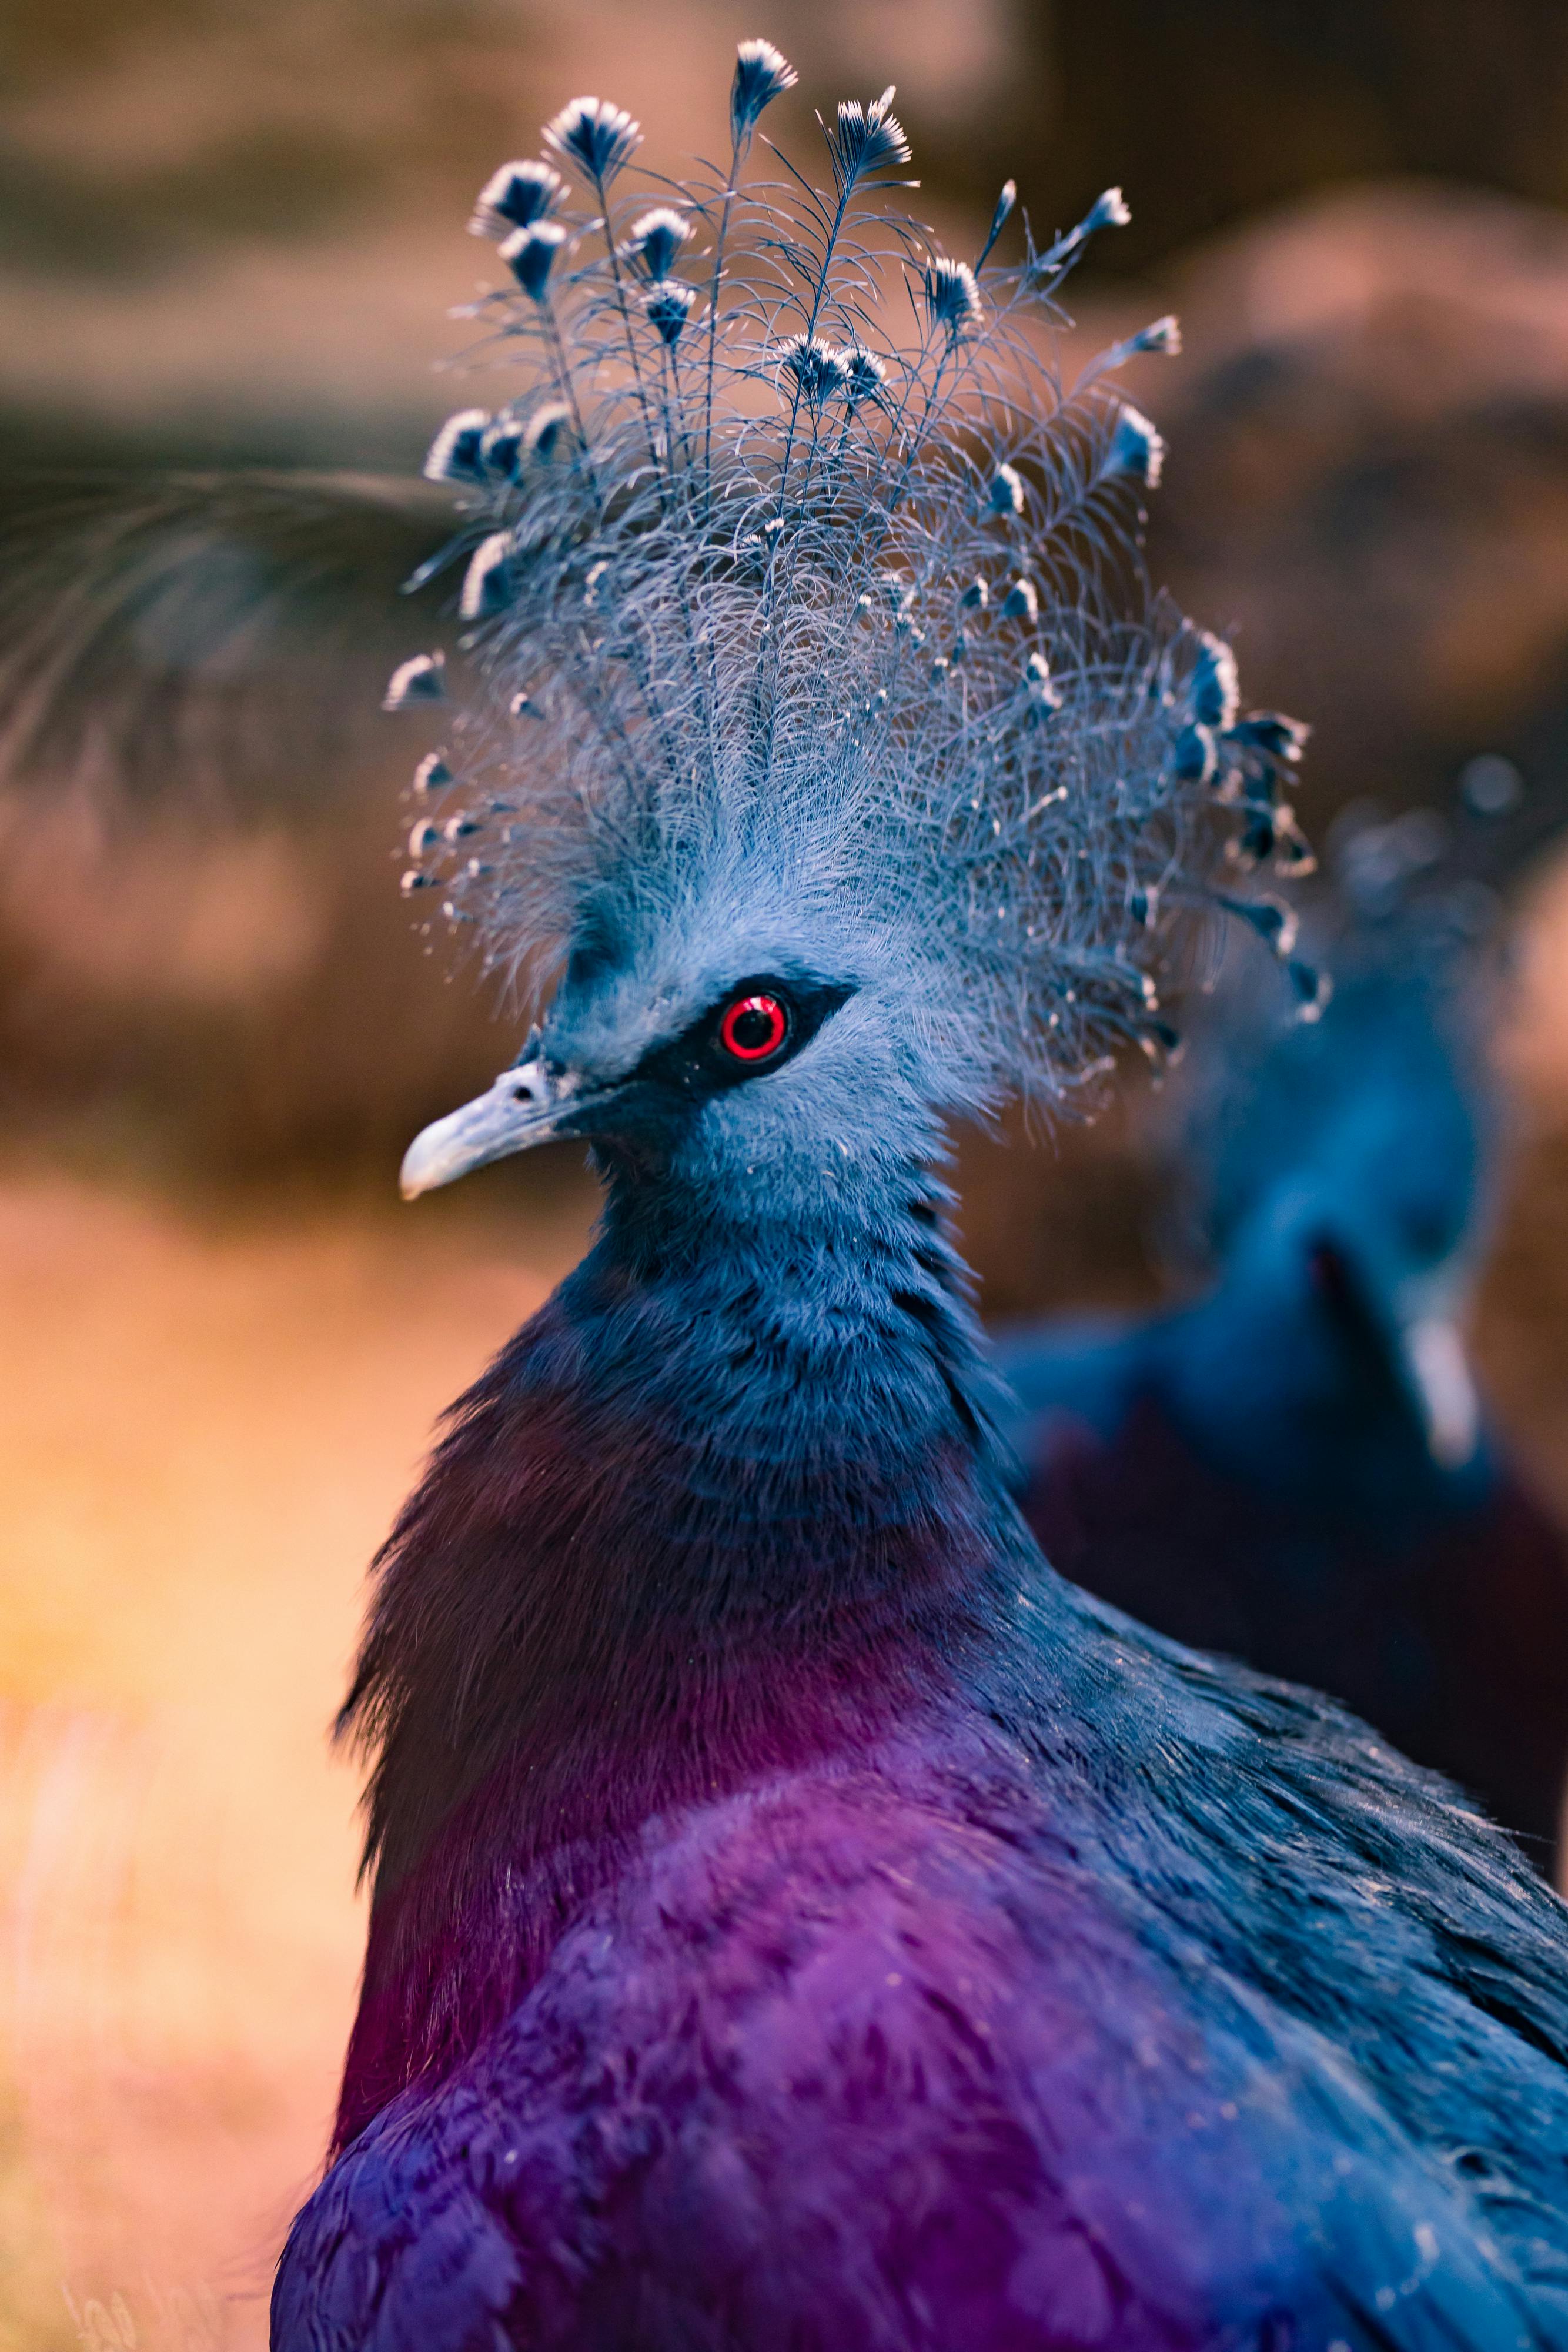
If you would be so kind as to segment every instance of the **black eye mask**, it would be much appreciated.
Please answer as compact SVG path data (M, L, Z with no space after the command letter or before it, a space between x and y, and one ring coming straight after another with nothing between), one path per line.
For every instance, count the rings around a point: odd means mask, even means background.
M778 1068L794 1057L853 992L845 985L784 980L762 974L738 982L676 1038L653 1050L638 1066L634 1077L689 1094L715 1092Z

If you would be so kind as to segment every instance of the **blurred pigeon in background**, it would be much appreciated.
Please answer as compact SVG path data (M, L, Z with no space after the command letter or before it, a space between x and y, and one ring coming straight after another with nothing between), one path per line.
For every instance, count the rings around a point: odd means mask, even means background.
M1201 1296L1144 1318L1065 1318L1005 1336L1001 1360L1020 1404L1013 1433L1025 1467L1024 1507L1048 1557L1089 1589L1176 1638L1334 1693L1400 1749L1448 1773L1518 1832L1542 1870L1552 1867L1568 1750L1568 1545L1514 1465L1479 1404L1462 1335L1492 1225L1504 1112L1485 1059L1496 989L1486 935L1493 919L1479 884L1435 877L1447 827L1432 812L1341 827L1333 905L1317 907L1312 938L1336 983L1322 1020L1303 1026L1253 971L1234 973L1197 1040L1180 1134L1180 1179L1209 1273ZM1468 796L1494 819L1516 818L1517 777L1496 759L1473 762Z

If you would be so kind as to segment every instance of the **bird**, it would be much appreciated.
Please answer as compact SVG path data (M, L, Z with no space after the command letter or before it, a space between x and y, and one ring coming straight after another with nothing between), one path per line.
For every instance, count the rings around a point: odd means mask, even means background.
M825 121L826 171L751 182L757 121L795 73L763 40L737 51L727 167L638 187L636 121L609 100L576 100L485 187L476 218L513 278L476 302L479 350L522 376L502 410L459 412L428 461L459 501L451 557L472 685L422 651L393 674L388 706L449 712L420 797L469 821L420 838L407 890L528 1023L512 1066L409 1146L401 1183L412 1199L550 1139L587 1140L604 1187L590 1252L459 1402L382 1553L342 1727L368 1754L369 1945L331 2154L281 2253L272 2304L277 2352L485 2347L1019 2352L1033 2347L1545 2347L1568 2344L1568 1918L1501 1830L1328 1699L1181 1647L1075 1588L1046 1563L1013 1498L1000 1381L951 1234L948 1127L1012 1097L1058 1105L1098 1086L1120 1045L1175 1050L1164 986L1198 931L1285 938L1263 877L1303 856L1287 797L1301 729L1242 704L1230 649L1144 589L1136 545L1164 445L1114 386L1121 350L1063 383L1051 331L1070 266L1127 207L1113 190L1063 236L998 259L1010 184L976 262L958 261L894 208L910 150L889 90ZM1304 1006L1322 991L1286 951L1282 984Z
M1492 1222L1500 1114L1483 1059L1486 948L1465 919L1473 901L1463 883L1402 899L1376 872L1396 863L1396 836L1435 812L1358 831L1331 913L1335 991L1318 1024L1302 1026L1249 986L1212 1025L1183 1141L1211 1280L1196 1299L1140 1317L1068 1318L1005 1334L999 1360L1019 1401L1010 1433L1021 1463L1023 1509L1050 1559L1082 1584L1175 1638L1333 1693L1403 1751L1463 1785L1554 1875L1568 1751L1568 1544L1482 1412L1460 1331Z

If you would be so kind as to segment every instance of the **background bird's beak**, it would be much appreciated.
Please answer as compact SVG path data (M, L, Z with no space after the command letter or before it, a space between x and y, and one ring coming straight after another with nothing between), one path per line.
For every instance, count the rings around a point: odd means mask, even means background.
M486 1092L424 1129L408 1148L400 1171L400 1189L405 1201L446 1184L478 1168L554 1138L581 1105L581 1082L575 1072L551 1073L537 1051L498 1076Z
M1442 1469L1459 1469L1473 1458L1479 1438L1479 1403L1460 1332L1452 1319L1430 1315L1406 1323L1401 1333L1403 1367L1434 1462Z
M1479 1403L1460 1329L1451 1312L1441 1311L1452 1297L1446 1286L1427 1284L1401 1307L1391 1300L1377 1301L1375 1289L1358 1270L1355 1255L1332 1237L1316 1242L1311 1255L1312 1276L1323 1304L1353 1342L1394 1377L1415 1415L1434 1464L1442 1470L1459 1470L1474 1457L1480 1437Z

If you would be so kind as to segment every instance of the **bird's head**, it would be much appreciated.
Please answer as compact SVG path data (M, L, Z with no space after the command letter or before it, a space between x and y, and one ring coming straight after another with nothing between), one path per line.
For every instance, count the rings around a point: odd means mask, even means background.
M1223 1273L1216 1319L1233 1324L1232 1390L1250 1390L1255 1416L1273 1412L1279 1426L1259 1453L1275 1462L1329 1463L1343 1485L1363 1441L1393 1464L1392 1428L1407 1431L1410 1458L1448 1477L1477 1466L1482 1425L1462 1332L1491 1205L1491 1102L1442 978L1405 936L1399 952L1350 963L1321 1024L1277 1037L1257 1061L1241 1053L1226 1081L1229 1118L1219 1150L1218 1246Z
M928 1123L927 1105L942 1080L915 969L857 929L845 910L809 905L803 877L774 876L745 857L676 908L642 904L633 877L591 908L580 927L546 1012L514 1062L484 1095L423 1130L404 1158L402 1188L409 1199L487 1162L559 1137L586 1139L609 1168L674 1176L696 1186L718 1179L738 1194L750 1186L773 1188L816 1167L825 1145L846 1166L903 1158Z
M411 1196L551 1136L587 1137L615 1173L662 1172L726 1193L927 1152L946 1115L989 1108L1013 1091L1051 1102L1124 1041L1169 1049L1156 976L1193 910L1239 909L1235 873L1301 852L1283 792L1301 731L1277 715L1241 710L1229 650L1146 596L1137 543L1163 454L1155 430L1110 388L1124 360L1179 346L1169 319L1113 351L1064 394L1049 350L1050 299L1093 233L1127 216L1114 190L1050 249L992 262L1014 201L1009 183L977 263L955 262L885 204L909 151L890 100L842 106L827 134L830 185L755 194L740 185L757 113L794 75L768 43L745 43L735 73L730 172L722 185L627 192L638 126L601 100L576 100L545 131L555 160L506 165L485 190L475 227L498 236L516 283L476 307L526 382L501 411L463 411L437 436L426 470L456 489L476 696L423 770L405 891L467 933L541 1016L516 1061L484 1096L419 1137L402 1171ZM388 708L442 698L440 664L416 656L393 679Z

